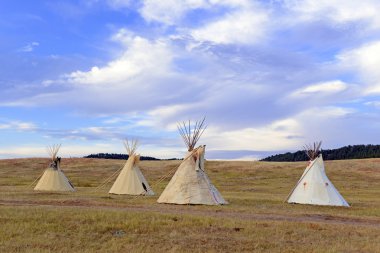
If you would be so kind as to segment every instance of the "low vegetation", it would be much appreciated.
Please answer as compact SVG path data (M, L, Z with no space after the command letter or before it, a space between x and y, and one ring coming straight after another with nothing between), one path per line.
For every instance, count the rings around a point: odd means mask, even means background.
M142 161L140 167L157 195L150 197L108 195L111 182L103 188L96 188L114 172L123 166L126 161L114 160L73 158L62 160L61 167L77 189L76 193L55 193L35 192L30 185L42 172L49 163L49 159L18 159L0 160L0 252L254 252L380 252L380 159L333 161L325 162L327 175L347 201L351 204L351 208L301 205L288 204L283 201L297 181L306 166L305 162L282 163L260 162L242 162L206 161L206 169L212 181L230 204L225 206L188 206L159 204L155 202L181 161Z
M355 159L376 158L380 158L380 145L351 145L343 147L336 149L327 149L321 151L323 156L324 160L334 160ZM300 150L301 151L293 152L294 153L289 152L282 154L273 155L262 159L262 161L290 162L293 161L305 161L310 160L304 151Z
M91 154L84 157L85 158L91 158L108 159L116 159L127 160L129 157L129 155L127 154L107 153L99 153L95 154ZM160 160L160 159L148 156L142 156L141 155L140 160L156 160L154 161Z

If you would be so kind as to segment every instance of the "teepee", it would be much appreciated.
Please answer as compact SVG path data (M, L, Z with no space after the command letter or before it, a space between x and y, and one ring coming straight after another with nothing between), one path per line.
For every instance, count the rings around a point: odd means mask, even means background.
M118 176L110 190L109 193L114 194L142 195L155 195L142 173L138 166L138 163L140 159L140 155L136 155L136 151L138 143L136 140L131 141L131 143L127 140L125 140L124 144L127 150L129 156L127 161L125 165Z
M204 124L205 118L202 121L196 122L192 129L190 122L187 125L184 121L181 125L178 125L178 129L184 141L188 148L188 152L183 161L180 165L177 170L157 201L159 203L186 204L194 204L215 205L228 204L228 202L224 200L222 196L209 179L205 171L204 162L205 146L200 146L194 149L197 142L205 129Z
M51 162L49 166L45 171L35 187L34 190L41 191L75 191L74 187L68 179L60 168L60 164L61 158L56 156L60 148L60 145L48 146L47 150L51 157Z
M348 207L349 205L346 201L341 195L328 178L325 172L324 164L321 152L320 153L321 142L317 142L313 146L305 145L305 151L310 159L309 165L306 168L298 182L289 195L286 201L289 203L293 203L317 205L340 206L344 206Z

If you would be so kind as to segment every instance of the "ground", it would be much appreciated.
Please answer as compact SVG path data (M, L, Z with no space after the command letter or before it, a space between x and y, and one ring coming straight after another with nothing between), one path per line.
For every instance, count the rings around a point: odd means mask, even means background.
M203 206L158 204L156 201L181 161L143 161L139 165L157 195L148 197L120 196L107 194L113 180L101 187L101 183L122 167L125 161L119 160L84 159L62 159L62 169L78 190L74 193L49 193L33 191L33 182L43 171L50 162L47 158L0 160L0 252L204 252L380 252L380 159L333 161L325 162L327 174L336 187L350 204L351 208L286 204L284 201L306 167L307 162L283 163L264 162L206 161L206 169L211 180L230 204L223 206Z

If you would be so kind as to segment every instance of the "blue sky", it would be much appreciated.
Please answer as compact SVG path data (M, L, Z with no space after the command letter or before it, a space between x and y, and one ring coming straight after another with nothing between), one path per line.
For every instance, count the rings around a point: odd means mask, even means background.
M121 141L126 137L140 139L141 154L165 158L182 156L186 150L176 130L177 121L196 120L206 116L208 127L199 144L207 144L207 157L213 159L250 159L273 153L300 149L305 143L322 140L324 149L353 144L380 144L380 130L380 17L377 12L380 8L380 2L376 0L303 0L181 0L144 0L20 1L2 0L0 6L0 158L45 156L47 144L62 143L62 156L79 156L100 152L125 152Z

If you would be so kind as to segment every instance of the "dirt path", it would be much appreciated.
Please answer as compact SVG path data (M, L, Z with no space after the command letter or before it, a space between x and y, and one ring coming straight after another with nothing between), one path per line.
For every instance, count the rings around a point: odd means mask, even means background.
M190 206L168 205L136 206L124 206L120 207L116 206L98 205L90 204L77 201L51 202L20 201L14 200L0 200L0 206L14 206L37 207L56 207L86 209L126 211L133 212L150 212L162 214L181 215L204 216L208 217L225 218L244 220L271 221L297 222L306 223L317 223L343 225L349 225L371 227L380 228L380 219L374 219L352 218L327 215L312 214L310 215L295 215L267 214L234 212L229 210L195 210Z

